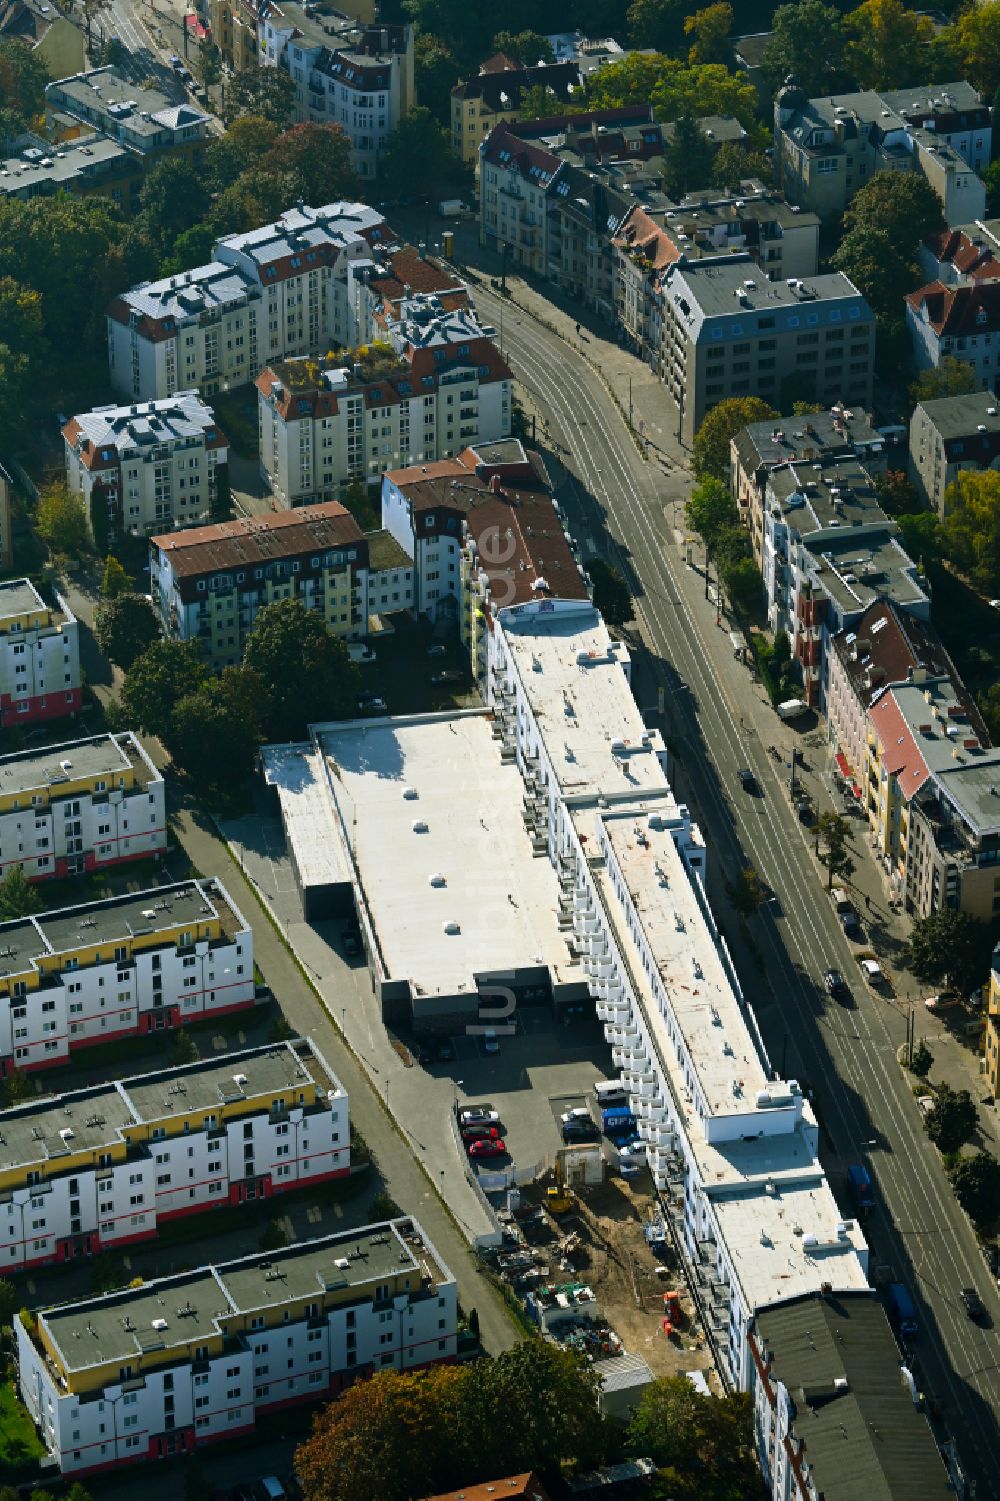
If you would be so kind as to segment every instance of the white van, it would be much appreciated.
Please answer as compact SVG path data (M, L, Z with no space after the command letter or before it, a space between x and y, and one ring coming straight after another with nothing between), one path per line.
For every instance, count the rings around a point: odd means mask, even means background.
M620 1079L616 1080L599 1080L595 1082L594 1091L598 1106L602 1110L627 1105L627 1096Z

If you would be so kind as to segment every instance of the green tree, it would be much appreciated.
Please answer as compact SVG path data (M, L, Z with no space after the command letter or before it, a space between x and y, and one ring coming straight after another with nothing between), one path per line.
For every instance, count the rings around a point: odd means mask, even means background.
M732 53L728 40L734 17L733 7L725 0L716 1L684 18L684 34L692 40L687 59L691 64L718 63L727 64Z
M828 890L832 889L833 883L837 878L849 881L854 872L855 866L850 854L851 846L851 827L845 818L831 811L820 814L817 826L817 842L820 862L826 867L828 874Z
M162 255L169 252L180 235L200 223L209 206L209 195L201 172L179 157L167 155L154 162L144 176L139 199L141 220L147 234Z
M942 36L937 39L945 52L947 61L957 70L953 74L942 73L935 76L953 76L967 79L989 99L1000 89L1000 10L992 3L964 7Z
M979 706L986 724L991 741L995 745L1000 743L1000 682L995 682L983 693L979 697Z
M600 108L652 102L658 120L670 121L687 114L697 118L707 115L735 116L749 130L755 126L757 90L743 76L731 75L723 64L689 64L663 54L635 52L591 74L586 87L589 107Z
M683 1501L729 1501L759 1493L760 1481L756 1471L751 1401L746 1393L734 1393L722 1398L700 1394L683 1375L655 1380L646 1387L628 1425L628 1448L632 1454L651 1456L668 1488L662 1492Z
M341 718L353 712L359 679L358 669L350 660L345 643L329 631L321 617L294 598L263 606L245 642L243 665L260 675L265 700L261 707L262 726L270 740L300 739L309 720Z
M767 896L767 888L755 867L749 865L742 868L733 880L727 879L725 883L727 895L734 909L743 916L749 916L755 913Z
M963 572L987 595L995 595L1000 589L1000 475L996 471L959 470L955 482L945 490L945 516L940 528L942 545L949 558Z
M922 918L915 919L903 955L905 964L919 980L935 984L943 982L966 992L982 982L989 969L991 934L989 926L976 920L968 913L946 908Z
M844 215L844 226L849 231L860 228L876 229L887 235L890 241L904 253L914 253L922 240L945 226L941 200L926 178L919 172L880 171L856 193Z
M664 165L664 189L674 198L681 198L693 190L708 187L712 175L713 147L694 118L689 115L682 115L674 123L670 138L665 144L663 159Z
M160 637L159 622L149 602L142 594L122 593L100 603L95 611L94 634L96 641L109 660L127 672L132 666Z
M735 190L741 182L751 178L762 181L767 186L773 182L773 167L766 153L749 150L739 142L725 141L716 149L711 175L713 185L724 190Z
M41 909L41 901L37 890L28 880L20 863L14 863L9 865L0 883L0 921L7 921L32 915Z
M14 1316L18 1309L18 1295L12 1283L7 1278L0 1278L0 1328L5 1328L12 1325Z
M909 1066L911 1072L917 1077L923 1079L927 1078L933 1065L933 1056L925 1041L921 1039L913 1051Z
M919 503L915 488L904 470L888 470L884 475L877 478L875 484L876 495L879 503L888 515L896 517L915 514Z
M978 390L979 385L974 366L966 362L960 361L949 355L944 355L938 367L922 370L908 390L912 405L951 396L969 394Z
M730 442L747 425L777 417L779 413L758 397L733 397L722 401L707 414L695 436L693 452L693 466L696 476L701 479L710 477L726 481L730 471Z
M838 91L846 81L845 58L848 38L841 14L835 7L820 0L800 0L795 4L782 4L774 11L771 34L763 53L762 68L772 92L776 92L788 76L792 75L808 98Z
M421 102L442 125L450 129L451 119L451 90L460 79L461 73L458 61L452 49L440 38L423 32L416 37L414 45L414 68L416 93Z
M519 110L519 117L524 120L533 119L542 119L562 114L579 112L584 106L567 100L553 88L538 82L522 92Z
M1000 1162L990 1152L980 1151L973 1155L961 1157L949 1167L948 1174L954 1192L959 1203L977 1226L993 1225L1000 1213Z
M166 742L169 737L175 705L184 697L195 692L208 675L201 655L199 643L158 640L133 664L126 675L121 694L121 711L126 722Z
M978 1118L976 1105L968 1090L955 1091L946 1084L941 1084L935 1096L934 1105L925 1117L925 1125L929 1138L946 1157L957 1151L977 1130Z
M43 58L25 43L17 38L2 38L0 42L0 110L8 115L11 135L18 134L45 112L45 88L51 80Z
M490 1463L492 1475L538 1469L551 1471L562 1461L574 1460L585 1469L600 1459L603 1436L597 1417L597 1377L577 1354L537 1339L527 1339L489 1362L482 1370L483 1410L505 1412L505 1431L496 1431L484 1440L484 1463ZM474 1401L477 1382L470 1389Z
M383 1190L374 1196L368 1208L366 1217L367 1223L372 1224L387 1220L396 1218L402 1215L402 1210L393 1198Z
M926 67L925 50L934 37L933 23L928 17L906 9L901 0L866 0L845 18L850 39L847 56L848 66L862 88L887 90L903 88L920 80Z
M236 72L229 80L221 113L227 127L244 115L270 121L279 126L286 125L294 106L295 86L288 73L279 67L264 66Z
M287 205L284 181L271 175L259 165L244 173L236 182L221 193L214 202L207 221L215 237L248 231L279 216Z
M684 0L633 0L627 12L629 42L636 48L650 48L663 53L668 53L679 46L682 38L686 7Z
M919 274L915 261L883 229L864 224L853 228L843 238L830 264L849 278L867 300L879 322L889 324L901 322L903 317L901 291L917 283Z
M600 558L595 557L588 562L587 568L594 590L593 598L595 606L601 613L609 627L622 628L633 618L633 606L630 592L626 582L619 570Z
M296 124L280 136L259 163L260 171L282 179L290 202L301 200L310 205L317 206L341 200L353 200L359 192L359 182L351 162L351 140L339 124Z
M7 1075L3 1082L4 1098L7 1106L11 1107L22 1103L32 1096L34 1091L28 1075L22 1070L15 1067Z
M55 482L41 491L37 507L35 521L37 531L53 553L73 558L79 557L89 547L89 535L85 508L81 497L68 491L62 482Z
M545 35L531 29L526 29L520 32L502 31L493 36L492 47L495 52L501 52L517 60L524 66L534 66L539 63L552 64L555 60L552 46Z
M174 1065L190 1064L197 1061L199 1057L197 1046L183 1027L174 1034L172 1052Z
M986 209L988 217L994 217L1000 214L1000 160L994 160L981 174L986 187Z
M737 505L727 486L720 478L708 477L695 486L685 506L685 515L688 522L699 535L710 552L714 552L720 538L739 522Z
M745 615L752 614L760 603L763 587L762 576L750 553L750 540L741 529L740 536L745 555L727 562L721 571L722 581L736 610Z
M24 357L26 375L29 380L43 380L50 356L45 330L43 299L39 292L8 277L0 277L0 327L7 345Z
M252 115L245 115L235 120L224 134L213 139L205 151L206 179L211 190L218 193L231 186L250 168L259 164L276 143L281 134L280 126L271 120Z
M259 714L265 691L256 675L244 669L228 668L217 677L202 682L194 692L183 697L176 704L168 737L169 748L175 760L200 788L207 790L239 788L249 779L261 740Z
M101 594L107 599L113 599L132 591L132 583L123 566L115 556L108 554L105 559L100 588Z
M279 1250L288 1245L288 1236L280 1221L276 1218L271 1218L267 1222L259 1240L260 1250L266 1252Z
M937 515L931 512L914 512L896 517L902 545L909 556L925 565L938 561L941 546L940 525Z
M217 86L222 80L223 75L221 50L214 42L202 42L194 61L193 71L196 78L206 91L206 96L210 89Z
M216 236L210 223L199 223L178 235L169 254L165 255L161 264L161 271L164 276L171 276L204 264L211 260Z
M419 183L431 192L462 177L462 168L452 150L448 133L425 107L416 107L409 112L387 138L379 169L382 188L390 197L398 197L412 191L414 183Z
M6 342L0 342L0 447L8 451L21 446L27 424L27 416L33 388L31 362L28 356L13 349Z

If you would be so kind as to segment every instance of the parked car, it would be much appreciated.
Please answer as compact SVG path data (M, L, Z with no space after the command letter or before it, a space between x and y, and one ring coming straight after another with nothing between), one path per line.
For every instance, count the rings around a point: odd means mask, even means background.
M744 791L752 794L756 792L757 786L755 775L749 768L741 768L737 774L741 787Z
M576 1107L560 1115L560 1122L564 1125L575 1122L581 1122L592 1123L592 1117L589 1110L585 1107Z
M843 931L848 940L855 943L863 942L864 932L860 922L853 909L844 913L840 914L840 920Z
M922 1115L927 1116L931 1113L934 1108L935 1102L934 1096L930 1095L923 1095L918 1097L917 1103Z
M499 1122L499 1114L490 1105L482 1105L462 1108L459 1112L459 1121L461 1125L470 1124L495 1124Z
M454 1046L450 1038L444 1037L436 1039L435 1046L435 1057L438 1062L448 1062L453 1060L455 1056Z
M986 1309L978 1293L974 1288L966 1287L961 1290L960 1297L967 1317L974 1322L979 1323L984 1321L986 1316Z
M178 72L182 70L184 66L183 62L180 56L175 54L171 54L168 60L171 68Z
M440 643L435 643L427 648L427 656L430 658L440 658L447 655L447 647Z
M431 678L432 685L441 685L454 682L458 682L462 680L464 675L459 669L447 669L446 670L433 674Z
M565 1143L599 1140L601 1134L595 1123L579 1120L564 1124L561 1128L562 1137Z
M862 958L859 962L865 979L872 987L879 987L885 984L885 976L877 960L870 958Z
M342 931L341 939L345 954L349 957L357 957L361 951L361 941L359 931L353 925L346 925Z
M387 707L385 699L378 695L364 695L357 700L357 709L364 714L382 714L387 712Z
M486 1157L492 1157L506 1155L507 1149L503 1139L497 1139L473 1141L468 1147L468 1153L471 1158Z
M461 1133L463 1141L467 1143L482 1140L496 1140L501 1139L501 1133L499 1128L494 1126L467 1124L462 1127Z

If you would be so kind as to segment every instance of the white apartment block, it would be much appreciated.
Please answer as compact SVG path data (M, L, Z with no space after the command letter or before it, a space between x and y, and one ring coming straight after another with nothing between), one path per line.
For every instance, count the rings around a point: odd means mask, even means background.
M747 1390L752 1378L747 1342L751 1320L761 1308L828 1285L846 1291L867 1288L868 1249L858 1223L843 1218L818 1161L816 1121L797 1081L777 1078L704 892L706 849L685 805L678 805L667 782L663 744L645 725L630 691L628 653L610 638L598 612L590 604L547 600L499 611L490 640L489 695L503 743L512 749L525 780L526 798L560 881L560 903L647 1148L651 1172L664 1199L719 1366L732 1383Z
M212 1441L253 1435L257 1415L297 1402L329 1399L355 1380L381 1370L412 1371L456 1357L457 1295L455 1280L416 1220L397 1219L221 1264L40 1313L32 1330L16 1319L20 1391L49 1453L64 1474L77 1475L182 1453Z
M29 1070L63 1065L78 1049L124 1037L146 1035L252 1006L255 1000L252 932L219 881L191 880L0 924L0 1077L14 1068Z
M278 220L253 231L224 237L216 243L212 262L157 282L140 284L113 301L107 313L111 386L132 401L154 400L196 388L204 395L249 383L271 360L359 342L368 332L357 324L358 297L349 277L352 265L373 266L373 247L382 237L382 215L363 204L336 203L317 208L301 205L290 209Z
M166 850L167 836L163 778L133 733L108 734L0 757L0 874L17 864L31 880L97 870Z
M85 1257L156 1236L159 1225L169 1219L260 1200L350 1172L350 1139L347 1095L312 1042L300 1039L256 1048L31 1102L0 1114L0 1274Z
M375 179L379 154L390 134L416 103L414 80L414 38L412 25L367 23L349 17L321 0L273 0L261 10L258 31L261 64L284 68L295 86L294 116L300 122L338 125L350 138L352 165L360 178Z
M187 390L163 399L125 406L107 405L73 417L63 429L68 489L82 495L92 526L96 507L103 507L111 532L141 535L175 526L185 526L209 519L216 506L216 467L228 463L228 442L196 390Z
M386 341L367 348L363 363L335 355L329 361L288 360L267 368L258 379L260 467L276 498L285 505L335 498L346 481L377 478L390 469L451 457L472 444L506 439L511 431L512 375L504 360L473 315L464 308L448 312L435 294L422 294L403 301L398 319L388 323Z
M63 599L56 593L56 607L49 607L28 578L0 581L0 728L27 724L76 714L82 706L82 688L77 620Z

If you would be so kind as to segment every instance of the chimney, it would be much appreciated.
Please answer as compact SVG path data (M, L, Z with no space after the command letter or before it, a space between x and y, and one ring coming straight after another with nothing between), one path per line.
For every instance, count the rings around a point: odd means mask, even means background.
M494 494L501 494L502 490L500 476L497 474L493 474L490 479L489 485L490 491Z

